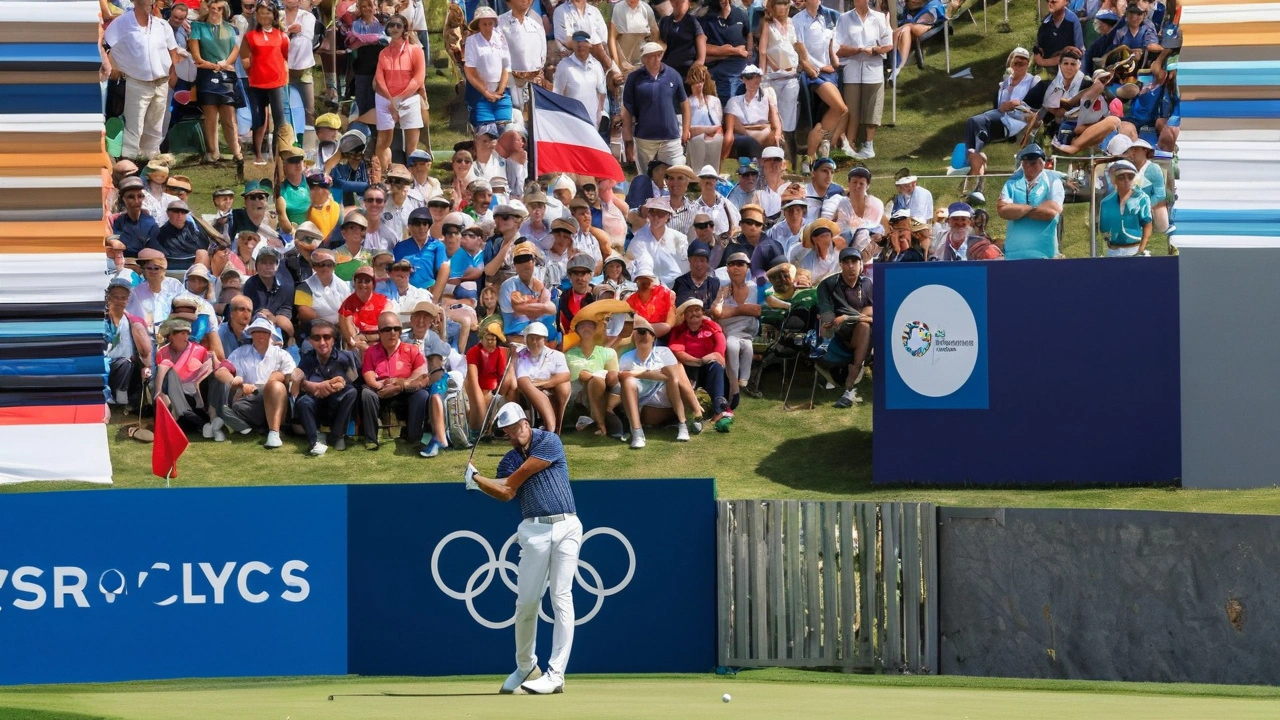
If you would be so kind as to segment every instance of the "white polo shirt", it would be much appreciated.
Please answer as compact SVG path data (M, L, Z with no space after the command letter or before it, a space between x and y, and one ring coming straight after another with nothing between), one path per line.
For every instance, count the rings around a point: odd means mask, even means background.
M579 61L576 55L569 55L557 65L554 77L553 92L573 98L582 103L594 125L598 126L602 115L603 105L600 98L606 93L604 69L594 57L588 56L585 62Z
M740 214L737 207L730 203L722 196L717 194L716 202L709 205L704 202L701 195L693 201L694 214L705 213L713 219L713 233L718 236L729 232L731 228L737 227L740 220ZM695 237L690 230L690 238Z
M585 8L581 13L571 0L564 0L553 12L554 36L561 48L567 48L574 32L581 29L591 34L590 42L594 45L606 42L608 38L608 31L602 15L599 10L589 3L585 3Z
M507 44L510 58L510 67L513 72L531 72L539 70L544 66L546 59L546 48L545 33L540 16L530 11L526 13L523 21L516 18L511 10L499 16L496 30L502 34Z
M768 124L770 108L775 104L774 97L762 86L760 92L748 99L747 94L732 96L725 107L725 113L733 115L742 123L749 126L753 125Z
M860 48L892 45L891 32L887 15L870 9L865 20L853 9L840 16L836 26L834 40L837 51L843 46ZM881 84L884 80L884 56L880 54L863 54L842 58L843 74L843 81L847 83L864 84Z
M474 68L479 76L486 84L490 92L496 91L504 69L511 70L511 58L503 34L495 30L491 39L487 40L478 31L467 38L464 50L466 67Z
M517 353L516 368L517 378L528 378L533 381L544 381L550 379L553 375L569 372L565 355L561 352L544 346L542 353L538 356L532 355L526 346Z
M172 60L169 51L178 49L171 26L163 19L149 15L146 27L139 24L135 11L129 10L110 23L104 33L103 41L111 50L111 59L114 66L125 75L142 81L155 81L169 76Z
M330 283L327 287L322 284L318 276L313 274L304 281L310 293L312 301L311 306L317 316L336 325L339 320L338 310L343 302L352 292L350 285L344 280L334 275Z
M315 17L312 13L300 8L294 21L300 25L301 29L298 33L289 37L289 48L287 65L289 70L299 71L315 67L315 60L313 45L316 29ZM282 15L282 23L289 26L284 20Z
M280 371L287 379L296 367L292 357L280 346L271 343L264 355L260 355L251 343L238 347L226 358L236 369L236 376L242 378L247 384L260 385L269 379L272 372Z
M799 12L792 19L798 41L803 44L811 62L817 68L829 65L834 65L831 55L831 41L834 35L834 27L828 26L827 20L821 13L817 17L810 15L807 9Z

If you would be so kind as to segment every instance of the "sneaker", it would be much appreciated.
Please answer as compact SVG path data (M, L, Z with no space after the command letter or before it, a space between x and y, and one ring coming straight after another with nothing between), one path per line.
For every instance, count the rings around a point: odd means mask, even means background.
M688 426L690 432L695 435L701 434L703 430L703 422L699 419L693 419L689 421Z
M564 689L564 679L560 674L552 670L549 670L539 678L534 680L528 680L521 684L521 688L527 692L533 694L545 694L562 693Z
M526 671L519 669L510 674L503 684L500 690L500 694L514 694L521 686L523 682L536 680L542 677L542 672L535 666L532 670Z
M365 449L368 451L375 451L379 449L380 445L377 441L366 441L364 444Z
M845 154L851 158L858 158L858 152L854 150L847 137L841 139L841 149Z
M688 442L690 439L689 427L683 423L678 426L676 438L675 438L677 442Z
M347 440L345 436L339 436L333 443L333 447L335 450L342 451L346 450L346 442Z
M715 431L722 433L728 433L734 420L734 413L731 411L725 411L714 423Z
M321 442L317 441L309 450L309 455L317 457L322 456L328 451L328 446Z
M829 158L831 146L829 139L823 139L817 149L817 157L822 158Z
M800 167L800 174L806 176L811 175L811 165L809 161L807 154L806 156L802 156Z
M834 407L842 409L846 409L861 401L855 390L847 390L834 404Z
M203 438L208 439L213 439L213 427L212 423L205 423L202 428L201 433Z
M630 449L643 449L646 445L646 440L643 430L638 429L632 431L630 435L630 441L629 445Z
M225 432L221 429L217 429L213 431L213 441L219 443L227 441L227 436Z
M282 446L282 441L278 431L268 431L267 438L264 447L268 449L274 449Z
M430 442L421 448L419 455L424 458L432 458L437 456L440 452L441 446L438 440L433 437Z
M575 430L580 432L594 424L594 420L588 416L580 416L575 424Z
M872 141L866 141L858 154L858 159L867 160L875 158L876 154L873 145Z

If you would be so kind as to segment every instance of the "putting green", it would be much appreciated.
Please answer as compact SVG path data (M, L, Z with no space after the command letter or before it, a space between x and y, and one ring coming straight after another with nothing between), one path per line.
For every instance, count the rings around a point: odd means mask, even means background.
M819 682L754 680L747 674L736 677L694 676L569 678L565 694L552 696L498 696L495 691L502 678L452 678L439 680L358 678L325 680L190 682L20 688L0 691L0 719L51 716L25 712L32 710L134 720L170 720L174 718L261 720L323 720L347 718L411 719L416 718L506 718L537 713L563 720L611 717L642 718L814 718L856 713L865 717L1006 718L1150 717L1168 720L1212 717L1269 718L1280 716L1280 699L1273 697L1229 697L1177 694L1182 686L1143 686L1150 694L1122 685L1090 684L1086 691L1061 691L1054 682L1012 681L1027 689L989 687L915 686L869 678L840 682L812 675ZM724 692L733 695L730 704L721 701Z

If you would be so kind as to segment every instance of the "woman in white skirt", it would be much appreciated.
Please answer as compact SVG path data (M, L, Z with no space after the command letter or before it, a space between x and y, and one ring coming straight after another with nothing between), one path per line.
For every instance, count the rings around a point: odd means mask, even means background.
M794 26L789 17L789 12L792 6L790 0L770 0L765 21L762 25L759 52L760 63L764 76L764 85L774 91L783 131L787 138L790 154L794 162L794 133L797 122L800 86L797 74L799 56L795 46L798 41Z

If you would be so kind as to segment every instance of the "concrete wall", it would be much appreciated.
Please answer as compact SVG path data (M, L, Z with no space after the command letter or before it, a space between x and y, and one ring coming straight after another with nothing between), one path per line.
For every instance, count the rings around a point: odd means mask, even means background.
M1189 488L1244 488L1272 486L1278 481L1271 438L1280 436L1280 367L1274 360L1280 356L1280 284L1276 279L1280 264L1280 248L1185 249L1179 256L1182 423L1182 486Z
M1280 684L1280 653L1276 653L1280 609L1280 517L1190 514L1128 511L942 508L938 515L940 670L944 674L1044 678L1257 684Z

